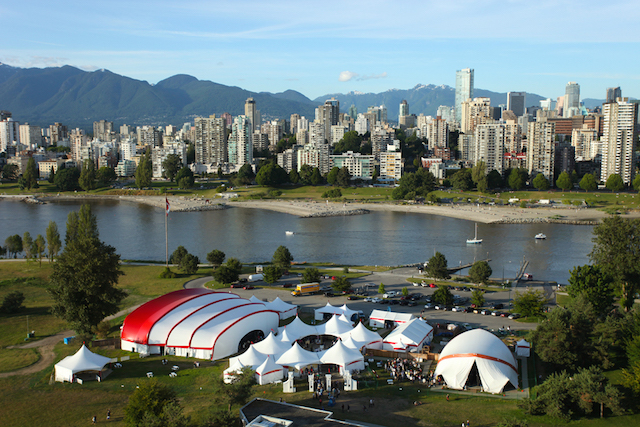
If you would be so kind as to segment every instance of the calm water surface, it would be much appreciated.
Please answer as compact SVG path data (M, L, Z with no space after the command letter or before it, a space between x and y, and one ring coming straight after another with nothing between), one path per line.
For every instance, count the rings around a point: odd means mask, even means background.
M204 261L209 250L218 249L245 262L261 262L269 260L278 245L287 245L296 261L322 261L358 265L400 265L425 261L438 250L445 255L450 266L472 262L476 259L490 258L495 278L514 276L524 256L531 263L527 270L536 278L567 283L570 268L588 263L587 255L592 247L592 227L554 224L536 224L502 225L478 224L478 236L483 239L482 245L466 245L466 239L474 236L474 222L415 213L379 212L358 216L304 219L291 215L259 209L231 208L219 211L191 212L172 212L169 216L169 252L181 245ZM164 212L160 209L129 202L97 200L89 202L97 218L101 239L114 246L123 259L165 260ZM0 243L10 235L29 231L34 239L39 233L43 235L50 220L55 221L63 237L68 212L80 209L81 204L73 201L50 202L44 205L31 205L16 201L0 199ZM532 237L541 231L549 238L538 242ZM293 236L284 235L287 230L296 232Z

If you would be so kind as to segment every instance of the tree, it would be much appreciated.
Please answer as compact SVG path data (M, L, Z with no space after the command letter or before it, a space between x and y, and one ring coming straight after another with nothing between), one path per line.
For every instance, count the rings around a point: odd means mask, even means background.
M240 273L241 273L242 265L236 258L229 258L226 263L217 268L216 269L213 274L214 279L220 283L227 284L232 283L238 281Z
M325 182L319 169L319 168L315 167L312 172L310 179L310 181L311 185L316 186L321 185Z
M33 248L33 239L30 234L29 232L25 232L22 239L23 243L23 249L25 253L25 257L28 261L29 260L33 257L32 246Z
M379 294L384 294L385 292L385 286L382 282L379 286L378 291Z
M187 189L193 187L195 182L194 175L190 168L186 167L182 167L178 172L175 178L178 185L181 189Z
M2 304L0 307L0 313L12 314L16 313L20 311L24 308L23 303L25 299L24 294L20 291L15 290L11 292L4 297Z
M13 181L18 179L19 173L19 169L18 165L14 164L7 164L3 166L2 174L3 178L7 180Z
M264 186L271 186L269 187L278 186L284 184L289 181L289 177L286 171L282 167L275 163L269 161L269 163L261 167L256 176L256 180L257 184Z
M46 244L44 237L41 235L39 233L33 244L33 246L32 253L37 257L39 261L39 265L41 266L41 262L44 252L45 252Z
M614 297L614 291L611 277L603 271L597 266L586 265L582 266L577 266L570 272L569 285L567 288L569 295L574 298L581 294L591 303L597 315L603 315L610 311L613 305Z
M618 192L624 189L624 183L620 175L616 174L611 174L608 178L605 184L606 188L613 192Z
M549 181L547 179L542 173L538 173L536 177L534 179L532 183L533 185L537 190L544 191L548 190L550 187Z
M325 191L322 195L322 198L338 198L342 197L342 193L340 189L341 188L333 188L333 189Z
M124 410L125 412L125 421L128 426L139 426L146 414L159 416L167 405L174 404L178 402L175 391L169 386L162 383L155 379L141 382L130 397L127 405Z
M633 306L637 284L640 279L640 220L624 219L618 216L611 216L605 219L593 229L594 237L594 247L589 255L590 260L613 279L616 288L621 295L620 303L627 311Z
M337 178L339 170L341 169L336 166L334 166L329 172L326 177L326 180L329 185L336 185Z
M528 175L525 169L519 168L515 168L511 170L508 179L508 184L510 188L517 191L522 189L525 185L528 178Z
M141 157L135 173L135 183L136 187L141 188L145 188L151 186L152 172L152 163L150 158L150 154L147 152Z
M226 254L223 252L219 250L215 249L213 250L207 254L207 261L214 266L214 268L220 266L224 261Z
M242 272L242 263L237 259L232 257L227 260L226 265L236 276L239 276ZM238 280L237 277L236 280Z
M542 291L533 289L529 289L524 292L515 292L514 303L515 310L523 316L530 317L539 316L543 311L544 306L547 301Z
M340 168L337 174L336 181L337 185L344 188L344 187L348 187L350 183L351 175L347 167L343 167L341 168Z
M467 169L462 169L457 172L453 175L451 179L452 183L454 189L462 191L466 191L472 188L472 183L471 172Z
M582 189L588 192L593 191L597 189L597 184L595 178L592 174L588 173L586 173L580 181L579 185L581 189Z
M46 237L48 249L48 256L51 263L57 255L61 248L62 244L60 239L60 235L58 231L57 225L54 221L50 221L46 230Z
M88 335L107 316L117 312L119 304L127 294L117 286L119 276L123 274L120 267L120 256L115 253L115 249L99 240L95 218L92 214L89 205L83 205L78 216L77 228L73 234L67 236L67 243L57 262L53 264L53 270L50 277L50 292L54 301L52 308L54 315L69 322L79 334ZM93 218L86 218L87 214ZM95 230L90 228L96 226Z
M403 287L401 291L403 296L406 297L409 295L409 292L407 287Z
M441 252L436 252L433 257L429 259L425 272L428 276L437 279L445 279L449 277L446 257Z
M177 402L170 402L164 405L160 414L154 414L150 412L146 412L138 426L143 427L162 427L166 426L179 427L188 427L192 426L191 419L183 414L183 409Z
M251 165L249 164L244 164L239 170L236 178L241 185L248 185L252 183L255 177L255 174Z
M183 165L181 157L176 154L169 154L162 162L163 176L169 180L169 181L173 181L176 176L178 172L182 167Z
M70 168L64 168L57 171L55 175L54 182L57 189L61 191L72 191L78 189L79 185L78 181L80 176L80 172L77 168L74 167Z
M6 249L10 259L12 254L15 259L18 253L23 252L23 242L21 237L17 234L9 236L5 239L5 243Z
M221 407L226 407L230 413L232 405L241 405L246 403L252 394L252 389L256 382L255 377L255 372L249 367L244 367L241 373L234 375L235 379L229 384L225 384L220 374L213 377L213 391L212 396L215 396L217 405Z
M443 305L448 306L453 304L453 296L448 286L440 285L438 287L434 292L432 297L435 302Z
M263 273L264 281L270 284L272 284L278 281L282 276L282 270L279 268L275 266L268 266L264 268Z
M92 190L96 188L96 173L95 166L92 160L88 159L84 161L83 165L78 182L81 188L86 191Z
M487 284L488 280L492 273L492 270L487 261L476 261L472 266L469 271L469 275L472 281L476 283L480 283Z
M309 165L305 163L301 166L299 172L298 170L299 179L299 183L303 185L310 185L311 183L311 177L313 173L313 168ZM294 181L292 180L292 182L296 182Z
M487 182L488 188L494 189L503 187L504 185L504 181L501 175L498 171L494 169L487 175Z
M23 175L24 180L26 189L30 190L33 188L38 188L37 177L38 179L38 172L36 167L35 160L31 156L27 163L27 165Z
M471 302L471 303L475 305L475 307L480 307L484 306L485 302L484 291L480 289L476 289L472 291Z
M191 275L196 273L198 269L199 261L198 257L189 253L182 257L179 267L185 274Z
M290 267L291 263L294 259L286 246L280 245L276 250L273 255L272 260L272 264L284 270L286 270Z
M112 167L104 166L97 170L96 177L98 182L100 186L107 186L116 181L117 177L115 170Z
M312 283L319 282L321 278L321 275L318 269L314 267L304 269L302 275L302 283Z
M295 169L292 169L289 173L289 181L294 184L298 184L300 181L300 177L298 173Z
M350 290L351 288L351 284L349 280L345 277L341 276L335 279L331 285L334 290L338 292L346 292Z
M563 171L559 176L556 182L556 186L564 191L566 191L572 188L573 186L570 175L565 171Z

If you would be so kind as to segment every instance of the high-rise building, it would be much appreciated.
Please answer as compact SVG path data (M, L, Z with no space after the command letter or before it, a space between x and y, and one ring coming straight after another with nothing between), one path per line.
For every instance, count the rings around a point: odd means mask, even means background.
M555 142L555 123L546 121L533 122L528 124L527 147L527 160L528 170L530 177L535 178L538 173L542 173L549 182L553 182L554 178Z
M514 113L518 117L523 115L526 111L526 92L508 92L507 97L507 104L506 108Z
M481 98L469 99L463 102L460 107L461 116L460 117L460 130L464 133L473 133L477 125L491 122L494 120L490 103L490 98L482 97Z
M49 130L50 142L51 145L58 145L58 142L68 138L68 130L67 126L63 125L57 122L49 126Z
M27 123L19 126L20 138L21 143L28 147L34 147L42 145L42 135L41 128L38 126L30 125Z
M332 99L325 101L325 103L317 108L316 109L316 122L321 123L324 127L324 135L330 144L332 144L331 137L331 126L338 124L340 109L339 105L339 101L334 98L330 98Z
M455 117L456 121L460 122L462 113L461 107L463 102L469 99L473 98L474 86L474 70L468 68L456 71L455 101Z
M227 161L227 130L224 118L212 115L208 118L202 117L198 117L194 119L195 135L195 162L206 165L210 164L219 165Z
M618 174L626 185L630 185L634 177L634 168L636 163L635 152L635 142L637 137L638 127L637 121L638 117L638 103L628 103L628 98L618 98L615 102L603 104L603 110L604 122L602 140L602 148L601 181L605 182L613 174Z
M399 106L399 117L406 116L410 115L409 114L409 106L406 100L402 100L402 101Z
M617 99L622 97L621 88L619 87L613 87L611 88L607 88L606 93L606 103L616 102Z
M353 120L356 120L358 115L356 106L353 104L349 107L348 114Z
M503 158L505 143L505 125L498 123L492 124L482 124L477 127L475 133L475 141L474 164L484 160L486 167L486 173L496 169L502 176L504 171L503 162Z
M289 128L290 128L289 134L294 135L297 133L298 127L298 122L301 117L299 114L295 113L290 115L290 124Z
M565 99L563 109L563 117L568 118L579 114L580 110L580 87L578 83L574 82L569 82L566 86L565 95Z
M19 122L15 121L10 117L0 122L0 152L6 151L8 147L16 145L20 143L20 126Z
M114 130L114 126L113 122L110 122L105 120L101 120L93 123L93 135L94 139L98 139L102 141L111 141L111 134Z
M591 129L584 125L582 129L572 129L571 145L575 148L575 156L578 161L587 161L592 160L599 154L598 150L600 146L598 138L598 133L596 129Z
M251 164L253 160L253 150L251 126L250 120L244 115L234 117L231 134L228 143L228 157L229 163L241 166L245 164Z
M259 110L257 110L255 100L252 98L248 98L245 103L245 116L250 124L250 133L252 134L256 129L260 127L261 123L261 118Z

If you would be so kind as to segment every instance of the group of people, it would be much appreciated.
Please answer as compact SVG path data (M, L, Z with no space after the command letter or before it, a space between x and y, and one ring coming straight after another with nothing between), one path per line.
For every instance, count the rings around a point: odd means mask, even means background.
M430 381L431 377L429 374L424 372L420 363L413 359L394 358L387 361L384 366L385 370L389 372L394 381L402 381L407 380L413 383L418 382L426 383Z

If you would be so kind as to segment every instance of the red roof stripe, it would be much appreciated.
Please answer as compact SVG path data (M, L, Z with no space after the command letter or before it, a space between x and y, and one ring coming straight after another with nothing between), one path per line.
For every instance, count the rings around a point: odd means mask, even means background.
M447 359L451 358L470 357L475 357L495 361L507 365L517 373L517 368L510 363L504 360L494 357L481 354L473 353L467 353L463 354L455 354L449 355L439 358L438 362Z
M211 360L213 360L213 356L215 351L215 346L219 338L228 330L233 326L242 320L250 316L261 313L266 312L271 312L277 315L279 320L279 313L273 310L262 310L260 311L256 311L248 314L238 319L228 326L222 331L217 335L211 348L212 352L211 355Z
M259 304L265 306L261 303L254 303L244 299L239 299L239 301L246 301L246 303L239 305L233 306L210 317L205 321L196 327L193 331L189 340L189 348L197 348L191 346L193 338L197 331L205 325L220 316L230 311L240 308L252 305L257 305Z

